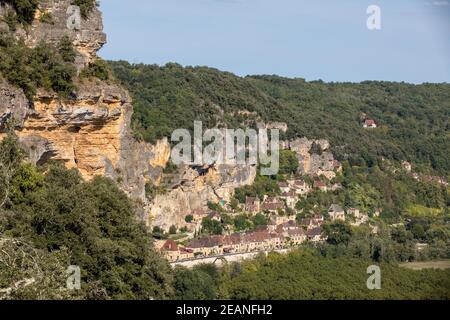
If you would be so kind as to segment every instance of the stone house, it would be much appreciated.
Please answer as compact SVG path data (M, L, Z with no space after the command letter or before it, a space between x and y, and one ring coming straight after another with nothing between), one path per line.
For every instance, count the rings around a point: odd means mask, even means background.
M309 241L316 242L320 242L325 240L325 238L322 234L322 230L319 226L319 228L315 228L307 231L306 234Z
M314 184L314 188L324 192L327 192L328 190L327 185L323 182L319 180L315 180Z
M308 194L311 190L311 187L303 180L292 180L294 181L289 181L291 188L297 195L304 195Z
M285 208L285 203L277 198L275 197L265 197L265 199L261 206L261 211L268 212L275 214L279 213L278 212L278 210L284 210Z
M205 209L201 208L196 208L198 209L193 210L191 214L193 217L193 223L201 223L203 219L207 217L208 215L207 211Z
M253 214L259 213L261 210L261 202L258 197L246 197L245 204L244 208L245 212Z
M359 219L362 215L360 212L360 210L356 208L349 208L348 210L347 208L347 213L349 216L353 216L355 219Z
M186 249L190 250L196 255L208 256L215 255L219 255L223 254L223 244L224 236L211 236L209 237L204 237L199 239L195 239L189 242L189 243L186 247Z
M175 241L171 240L168 240L164 242L164 243L160 248L160 250L164 257L166 257L169 262L173 262L177 261L190 259L194 258L194 254L193 251L185 249L186 248L180 248Z
M286 202L286 206L289 208L294 209L297 202L298 201L296 193L293 191L289 191L291 192L286 192L281 195L280 198L282 199Z
M299 245L306 241L307 237L307 236L305 232L302 228L298 228L298 226L296 229L290 230L287 231L287 235L290 240L290 243L293 245Z
M289 193L291 190L290 185L289 187L288 183L284 182L278 182L277 184L280 189L282 193Z
M369 129L372 128L377 128L377 126L376 122L372 119L366 119L363 124L363 128Z
M208 216L211 220L221 222L221 214L219 212L213 211L209 213Z
M336 221L338 220L345 221L345 214L344 209L342 209L339 205L335 204L332 204L329 209L328 211L331 221Z

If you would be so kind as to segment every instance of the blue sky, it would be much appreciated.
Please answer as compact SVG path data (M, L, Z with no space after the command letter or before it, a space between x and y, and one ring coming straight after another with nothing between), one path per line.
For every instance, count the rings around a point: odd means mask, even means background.
M104 17L105 31L108 35L108 43L99 54L104 58L114 60L125 60L136 63L161 64L172 62L194 66L199 65L213 67L243 76L250 74L274 74L290 77L300 77L308 80L341 81L387 80L417 83L428 82L450 82L450 0L280 0L102 0L101 7ZM378 5L381 9L381 30L371 31L366 28L367 15L366 10L369 5Z

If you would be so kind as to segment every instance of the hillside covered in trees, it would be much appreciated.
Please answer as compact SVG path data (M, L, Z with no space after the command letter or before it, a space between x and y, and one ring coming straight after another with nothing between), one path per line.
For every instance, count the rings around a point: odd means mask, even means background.
M240 127L247 120L280 121L288 124L289 129L283 138L292 139L296 137L321 138L330 140L335 156L340 160L349 160L351 165L372 166L382 157L396 161L405 160L412 162L417 171L434 173L445 176L449 176L450 166L448 150L450 150L449 124L450 112L450 84L429 84L415 85L403 83L378 82L346 83L325 83L321 81L307 82L301 78L291 79L274 76L251 76L242 78L229 73L205 67L185 67L172 63L162 66L138 64L134 65L121 61L109 62L116 76L132 94L134 101L134 128L137 136L151 142L164 136L169 136L175 128L193 128L193 120L203 120L205 127L224 126L232 128ZM363 116L376 120L378 130L363 130L362 121ZM251 112L244 115L241 111Z

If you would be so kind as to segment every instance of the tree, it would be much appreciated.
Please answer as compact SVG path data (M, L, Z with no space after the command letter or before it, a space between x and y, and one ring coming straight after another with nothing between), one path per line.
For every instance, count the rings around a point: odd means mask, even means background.
M239 215L234 218L234 224L236 231L241 231L249 229L251 227L251 223L248 220L247 216L243 214Z
M296 153L290 150L281 150L280 153L280 168L279 173L282 174L294 174L297 172L299 165L299 160Z
M223 232L223 228L222 224L218 221L214 220L209 217L207 217L202 220L202 232L209 234L216 235L221 235Z
M174 225L172 225L169 229L169 234L173 235L177 233L177 227Z
M67 248L69 255L69 263L65 263L66 267L71 264L79 266L82 271L82 296L87 299L144 299L168 297L172 295L170 267L153 249L150 237L144 226L136 221L132 203L122 191L109 179L98 177L89 182L82 181L77 171L65 169L61 164L50 164L45 172L43 183L36 184L33 177L28 184L27 179L34 176L26 174L19 175L20 196L10 203L0 222L0 231L9 236L24 239L40 252L45 259Z
M337 222L326 224L323 227L324 234L325 234L327 238L327 242L334 245L343 244L347 245L351 239L352 233L351 227L345 223L341 221L337 221Z
M185 222L187 223L191 223L193 220L193 215L187 215L185 218Z
M209 300L216 299L215 286L214 281L211 276L207 273L203 271L196 269L191 270L183 267L176 267L174 271L174 279L175 295L177 299L182 300Z
M264 215L260 213L258 213L252 218L252 222L254 227L263 226L267 225L268 221L268 218Z
M11 193L13 192L12 187L13 179L17 173L20 169L22 160L24 159L25 155L24 151L20 148L18 140L16 136L11 132L0 142L0 209L6 205L10 201Z
M65 36L61 38L61 39L58 46L58 50L64 62L74 63L75 62L76 54L75 50L74 50L72 42L68 36Z

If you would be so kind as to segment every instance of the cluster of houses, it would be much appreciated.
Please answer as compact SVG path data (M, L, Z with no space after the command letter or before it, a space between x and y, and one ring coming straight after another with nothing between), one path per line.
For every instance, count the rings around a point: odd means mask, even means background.
M326 240L321 228L325 221L324 216L318 213L310 218L305 218L297 223L295 214L290 216L274 214L266 226L262 226L251 232L242 232L225 235L206 236L192 240L182 247L172 240L163 240L158 242L157 246L164 256L171 262L194 259L199 257L218 256L226 254L235 254L283 249L299 245L308 240L315 243ZM329 221L344 221L348 220L351 225L356 226L367 223L369 219L368 215L361 213L359 209L350 208L346 211L339 205L333 203L328 210ZM277 198L266 197L262 203L256 198L247 198L245 203L246 209L252 212L260 212L266 209L270 211L280 209ZM220 214L213 211L208 212L202 209L194 210L192 215L194 220L199 221L207 216L220 221Z
M235 233L228 235L221 235L207 236L192 240L184 247L178 246L176 242L172 240L159 241L156 245L165 257L171 262L194 259L199 257L218 256L226 254L234 254L265 251L271 251L299 245L307 241L320 242L325 240L321 227L324 222L324 217L319 214L310 219L304 219L299 226L294 220L280 219L274 219L269 222L267 226L261 226L256 231Z
M264 196L262 200L256 197L247 197L243 209L246 213L253 214L261 212L277 213L280 210L284 210L288 208L294 209L296 204L300 197L305 196L313 190L311 186L303 180L299 179L297 180L288 180L285 182L278 182L278 186L281 191L281 195L277 197ZM326 192L326 184L322 183L322 185L315 185L313 186Z

